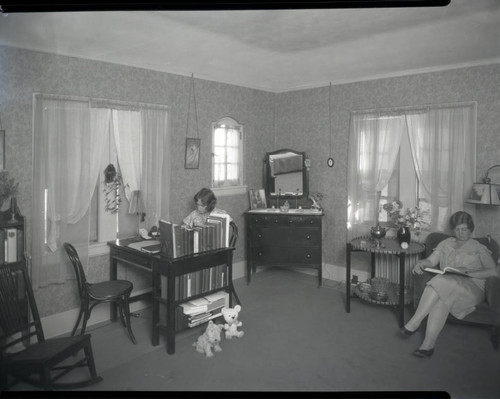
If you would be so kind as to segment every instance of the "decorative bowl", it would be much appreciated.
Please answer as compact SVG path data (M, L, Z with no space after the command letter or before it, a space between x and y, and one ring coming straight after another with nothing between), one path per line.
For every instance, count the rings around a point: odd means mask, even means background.
M387 230L383 227L378 224L376 226L371 228L371 236L375 239L381 239L381 238L385 237Z

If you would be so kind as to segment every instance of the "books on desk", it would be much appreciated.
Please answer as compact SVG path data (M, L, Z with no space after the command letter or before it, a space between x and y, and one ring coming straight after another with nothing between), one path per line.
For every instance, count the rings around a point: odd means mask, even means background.
M205 225L201 226L191 227L174 223L164 220L159 220L160 242L160 254L172 258L176 258L197 253L229 247L230 235L230 216L227 214L210 214Z
M145 240L141 241L135 242L128 244L128 247L145 252L154 254L155 253L159 253L160 251L160 241L154 240Z

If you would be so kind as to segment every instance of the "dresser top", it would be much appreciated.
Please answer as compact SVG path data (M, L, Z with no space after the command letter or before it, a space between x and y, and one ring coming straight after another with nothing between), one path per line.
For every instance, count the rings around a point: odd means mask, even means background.
M285 212L278 210L280 209L272 208L266 208L264 209L257 209L249 210L245 213L252 214L269 214L292 215L323 215L323 212L319 210L313 209L289 209L289 210Z

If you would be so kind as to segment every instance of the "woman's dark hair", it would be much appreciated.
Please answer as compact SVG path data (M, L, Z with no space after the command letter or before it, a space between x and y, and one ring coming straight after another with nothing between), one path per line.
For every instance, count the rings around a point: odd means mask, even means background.
M207 211L210 212L214 209L217 201L216 197L212 190L211 190L207 188L203 188L195 194L194 198L194 202L197 203L199 199L200 200L202 204L206 206Z
M450 226L453 231L458 225L462 224L466 224L468 228L471 232L473 232L475 227L472 216L468 213L464 211L459 211L455 213L450 217Z

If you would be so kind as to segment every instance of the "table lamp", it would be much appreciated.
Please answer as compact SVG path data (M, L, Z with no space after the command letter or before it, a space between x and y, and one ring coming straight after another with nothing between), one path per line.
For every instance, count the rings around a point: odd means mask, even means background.
M500 184L492 184L489 175L490 170L496 167L500 167L500 165L494 165L488 169L481 183L474 183L471 189L469 196L465 202L473 204L496 205L500 205Z

